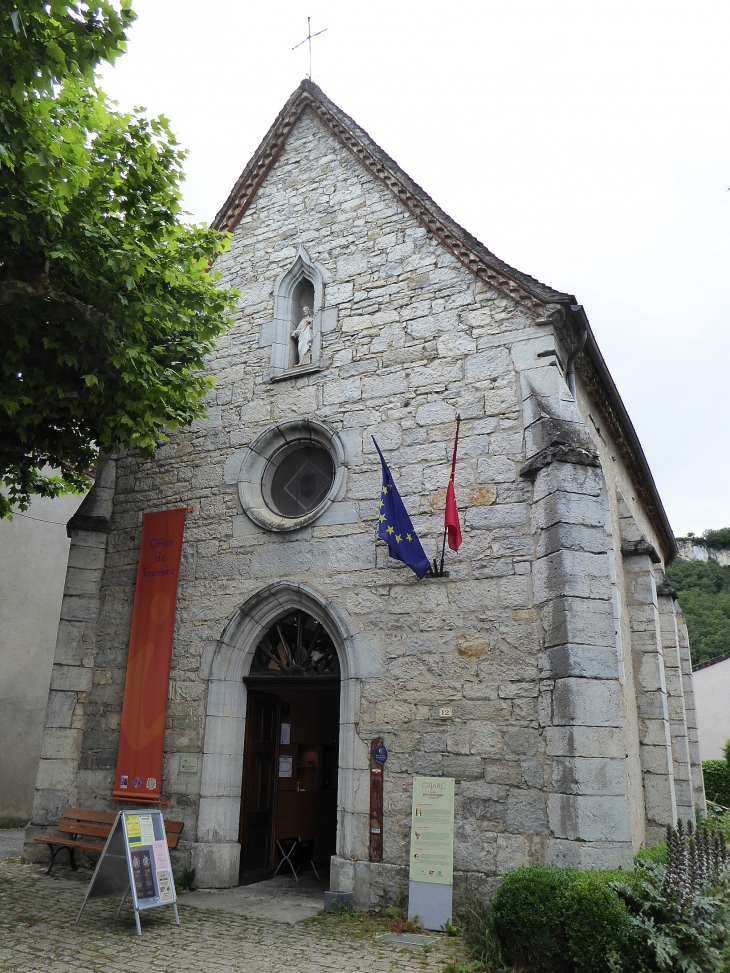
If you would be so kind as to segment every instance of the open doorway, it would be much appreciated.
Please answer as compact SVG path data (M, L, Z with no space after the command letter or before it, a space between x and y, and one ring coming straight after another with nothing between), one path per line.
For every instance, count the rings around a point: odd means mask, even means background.
M247 884L268 878L281 860L281 852L296 837L300 844L294 857L304 872L311 862L327 871L330 857L336 852L340 674L339 663L334 643L319 621L298 609L284 616L270 628L257 647L249 674L246 679L248 694L239 837L241 847L240 884ZM281 873L292 874L285 864Z

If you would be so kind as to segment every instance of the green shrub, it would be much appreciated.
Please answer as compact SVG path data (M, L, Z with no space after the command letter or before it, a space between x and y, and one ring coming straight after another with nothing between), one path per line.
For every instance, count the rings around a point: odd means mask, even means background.
M730 810L709 800L707 802L707 816L698 823L698 828L707 828L720 831L724 835L726 842L730 842Z
M709 800L730 809L730 766L726 760L707 760L702 762L702 769L706 796Z
M634 863L640 867L645 861L660 865L664 865L666 861L667 849L666 842L641 849L634 857ZM615 879L619 881L622 879Z
M459 914L458 919L463 935L465 945L470 956L486 969L502 969L503 965L500 944L494 928L494 918L489 906L479 899L472 898Z
M576 973L619 973L624 969L626 953L631 931L631 921L626 905L598 873L592 872L577 873L570 884L565 919L565 926L570 954Z
M524 866L506 875L494 898L491 913L487 906L475 905L470 918L462 919L470 955L481 963L480 969L503 970L505 965L531 973L730 973L730 871L722 837L707 823L696 830L688 824L668 829L668 843L641 850L635 857L635 870L580 871L549 866Z
M723 951L727 950L729 917L727 888L715 888L715 894L700 894L691 901L682 902L674 896L667 895L662 888L664 868L646 862L640 886L616 883L614 887L626 904L631 915L632 928L629 943L626 973L725 973L728 969L723 958Z
M632 873L614 872L581 872L549 866L531 866L518 869L506 876L496 894L493 904L493 921L505 961L538 973L615 973L622 970L631 930L630 917L625 905L610 885L611 880Z
M552 866L523 866L506 875L495 895L492 908L494 927L499 939L504 957L508 963L525 966L536 973L568 973L570 969L568 958L568 942L565 932L564 921L568 904L568 893L570 882L570 871Z
M639 873L634 870L617 869L613 870L599 870L591 871L590 874L594 876L596 880L609 887L612 887L613 883L619 881L631 884L639 880Z

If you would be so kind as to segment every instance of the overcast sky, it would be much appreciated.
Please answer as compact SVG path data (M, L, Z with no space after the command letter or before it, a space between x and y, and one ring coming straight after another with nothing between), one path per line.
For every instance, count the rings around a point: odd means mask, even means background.
M306 36L309 13L313 31L328 30L313 42L313 80L384 148L446 211L502 259L582 302L641 440L675 533L730 526L730 305L728 287L730 256L730 5L725 0L601 2L597 0L485 0L445 4L274 0L264 5L235 0L133 0L139 19L131 32L128 53L104 73L103 88L127 110L137 105L168 116L182 145L189 149L184 203L196 221L211 221L277 114L308 69L307 45L292 53L291 47Z

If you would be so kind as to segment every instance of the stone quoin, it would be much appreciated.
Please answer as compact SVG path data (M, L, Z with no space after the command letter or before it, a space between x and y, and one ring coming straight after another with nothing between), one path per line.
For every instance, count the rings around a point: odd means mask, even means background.
M162 791L168 816L185 822L175 867L195 867L198 887L229 887L272 868L280 858L276 842L298 834L316 860L331 862L330 887L369 909L386 889L407 889L412 777L455 778L454 893L490 895L505 872L521 863L550 862L580 867L623 866L640 846L660 840L664 826L704 808L687 629L663 570L677 548L637 437L578 302L506 265L444 213L366 134L309 80L292 94L213 224L232 233L230 250L215 262L224 286L240 291L233 325L207 363L215 381L205 419L174 433L149 462L130 452L106 459L92 490L70 525L71 549L26 857L44 856L32 837L51 831L67 806L111 808L143 513L156 509L191 507L184 532L167 715ZM429 559L441 555L445 499L457 413L461 418L455 485L464 545L446 556L447 576L418 579L375 538L381 476L375 436ZM382 862L370 860L370 742L381 736L388 753L382 772Z

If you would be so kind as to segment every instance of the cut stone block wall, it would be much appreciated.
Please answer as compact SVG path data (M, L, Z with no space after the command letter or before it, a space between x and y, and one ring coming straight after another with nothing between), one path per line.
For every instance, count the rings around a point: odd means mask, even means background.
M628 613L640 649L646 611L654 627L655 669L661 659L656 601L638 567L620 604L611 490L580 409L568 390L560 362L567 357L552 325L474 276L310 112L305 110L217 263L223 281L242 293L232 328L218 343L208 365L216 380L205 419L175 433L150 462L126 453L118 458L111 531L93 573L70 579L86 624L95 626L93 650L75 672L59 668L55 706L77 736L54 737L56 775L39 777L36 825L50 825L62 793L82 805L99 806L111 794L143 512L166 507L193 507L184 532L162 778L169 814L185 823L178 861L195 864L199 885L220 886L235 882L246 697L242 682L263 623L298 605L323 620L338 647L342 672L337 854L333 863L333 890L354 891L358 905L373 906L383 886L398 888L407 880L412 776L448 776L456 779L455 869L457 893L489 894L503 873L520 864L550 860L584 867L623 864L645 836L630 813L626 750L639 747L636 717L629 712L620 619ZM322 516L294 531L274 531L246 513L238 487L249 446L293 419L313 419L331 431L341 453L336 495ZM372 439L375 435L429 557L441 552L445 492L457 413L461 420L456 486L465 543L458 555L447 555L448 577L419 581L374 538L381 476ZM275 289L297 263L317 268L318 359L310 368L280 371L284 352L275 313ZM382 735L390 752L384 775L384 863L368 863L369 740ZM639 666L643 729L653 732L650 687ZM198 774L180 774L180 758L199 756ZM665 808L651 805L657 824Z

